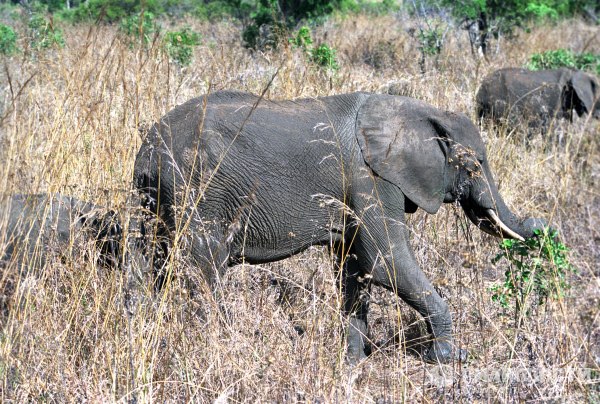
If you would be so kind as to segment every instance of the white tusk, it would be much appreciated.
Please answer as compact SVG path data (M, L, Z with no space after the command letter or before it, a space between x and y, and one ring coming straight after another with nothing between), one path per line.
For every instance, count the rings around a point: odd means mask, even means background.
M493 209L487 209L486 212L496 226L500 228L504 233L513 238L524 242L524 238L512 230L506 225L502 222Z

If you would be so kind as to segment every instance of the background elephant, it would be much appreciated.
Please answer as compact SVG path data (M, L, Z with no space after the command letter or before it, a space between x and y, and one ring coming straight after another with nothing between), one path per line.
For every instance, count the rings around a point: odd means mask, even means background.
M175 108L151 128L136 158L133 179L149 210L156 213L164 225L162 233L187 245L191 262L204 270L207 277L217 283L222 269L243 259L252 264L283 259L316 244L331 245L339 259L345 286L345 308L350 317L348 341L349 359L363 358L367 331L367 306L359 297L361 289L370 286L358 281L363 278L392 290L427 319L428 328L434 338L424 357L429 361L449 361L454 355L451 339L451 316L447 305L432 286L420 268L409 245L409 232L404 222L406 212L413 212L419 207L434 214L443 202L459 201L470 220L484 231L497 236L519 238L532 236L535 220L520 221L506 206L499 194L486 159L485 148L477 130L465 115L442 111L412 98L361 93L291 101L267 101L253 95L236 92L219 92L191 100Z
M561 69L534 71L518 68L505 68L496 71L484 78L476 97L477 110L479 117L491 118L498 122L506 119L510 126L515 126L522 122L527 124L530 128L541 128L542 132L546 132L551 121L556 118L566 118L571 120L574 111L580 116L591 113L595 118L600 118L600 85L597 79L589 74L580 71L563 68Z
M89 203L83 202L71 197L58 194L37 194L33 195L13 195L4 200L0 206L0 238L4 247L1 257L5 263L14 258L28 267L40 267L44 265L49 249L58 252L64 251L73 246L81 246L90 241L96 242L99 253L99 264L106 266L117 266L120 259L121 226L116 213Z

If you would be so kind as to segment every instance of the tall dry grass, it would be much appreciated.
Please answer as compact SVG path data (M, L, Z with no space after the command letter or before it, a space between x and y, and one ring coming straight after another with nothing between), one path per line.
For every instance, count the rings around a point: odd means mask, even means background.
M368 360L353 368L346 365L340 295L328 250L318 247L281 262L260 266L240 265L229 270L218 301L202 288L189 288L189 284L204 285L200 273L174 258L172 280L156 293L147 274L130 271L109 271L82 257L56 254L43 270L20 271L17 263L8 263L0 277L3 309L0 315L0 397L2 401L105 402L117 401L275 402L528 401L568 401L599 400L600 219L598 122L581 119L572 124L559 123L564 142L537 138L525 145L524 134L483 126L482 132L501 192L515 213L548 218L572 250L571 259L580 272L568 279L573 286L567 296L540 309L516 330L512 316L490 301L489 285L502 277L507 264L491 265L490 260L498 251L496 240L473 229L457 206L444 206L436 216L419 213L409 216L413 247L423 269L452 307L456 342L473 356L467 365L427 365L407 351L405 342L425 338L423 320L390 293L373 288L370 321L375 350ZM120 210L126 216L133 162L141 140L138 128L152 123L177 104L208 91L234 88L259 94L272 79L267 98L311 97L355 91L382 91L395 82L403 92L439 107L474 115L473 97L483 76L497 68L524 64L530 53L558 47L600 52L598 29L576 20L537 28L510 41L503 40L488 61L472 56L464 33L453 34L438 61L429 60L427 74L420 74L416 44L407 32L416 22L398 16L373 18L358 16L329 22L314 35L338 48L342 68L337 75L324 72L307 63L301 52L287 47L274 52L252 54L240 46L240 28L230 23L192 24L204 37L191 67L182 69L170 64L154 43L148 49L130 48L113 27L68 27L66 48L2 60L0 125L2 194L60 192Z

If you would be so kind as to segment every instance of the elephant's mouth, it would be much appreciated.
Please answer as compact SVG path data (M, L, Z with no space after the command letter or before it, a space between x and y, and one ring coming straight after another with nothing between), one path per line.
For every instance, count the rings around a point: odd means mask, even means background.
M522 241L524 241L524 237L519 234L502 221L494 209L488 208L473 208L469 209L465 209L466 214L473 223L483 231L494 236L515 239Z

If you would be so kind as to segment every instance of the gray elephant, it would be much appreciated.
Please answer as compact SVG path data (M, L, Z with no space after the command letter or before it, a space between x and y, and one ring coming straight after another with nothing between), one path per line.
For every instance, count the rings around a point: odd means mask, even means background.
M445 362L464 354L453 348L449 307L435 290L419 266L409 245L409 231L405 224L405 214L414 212L419 207L432 214L444 203L459 201L470 220L484 231L500 237L519 238L530 237L539 223L535 219L519 220L507 207L499 194L486 159L485 148L477 129L465 115L441 111L423 102L405 97L360 93L291 101L268 101L254 95L237 92L218 92L191 100L173 109L150 129L135 161L134 182L148 210L157 214L164 225L162 234L187 245L191 262L204 270L207 279L217 283L224 268L237 262L262 263L283 259L314 245L330 245L338 257L344 281L345 309L350 318L348 334L348 356L351 361L363 359L367 336L367 303L359 298L362 289L369 286L363 279L394 291L425 318L433 339L423 358L430 362Z
M552 70L531 71L526 69L516 68L505 68L496 71L484 78L476 96L477 111L480 118L491 118L497 122L507 121L511 128L523 122L530 129L540 129L545 133L553 119L565 118L571 120L574 112L579 116L590 114L596 118L600 118L600 84L596 78L584 72L564 68Z
M45 263L48 251L62 252L72 246L81 246L90 241L96 243L99 253L98 264L109 267L116 267L120 260L121 227L118 216L115 212L104 209L93 204L80 201L74 198L58 194L20 194L5 198L0 204L0 239L4 248L0 253L2 263L6 263L11 260L16 260L26 267L42 267Z

